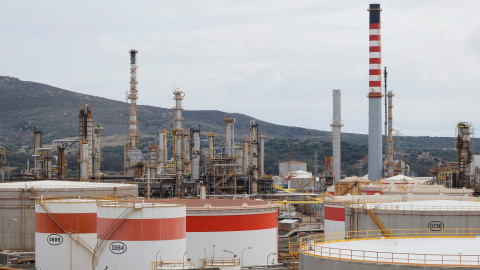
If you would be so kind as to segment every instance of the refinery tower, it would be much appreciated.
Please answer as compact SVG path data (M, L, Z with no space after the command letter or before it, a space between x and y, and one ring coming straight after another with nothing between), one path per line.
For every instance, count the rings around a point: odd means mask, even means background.
M380 30L381 26L380 19L380 13L381 11L380 4L370 4L369 13L369 86L369 92L368 96L369 102L369 124L368 147L368 178L371 180L380 180L382 173L382 103L382 94L381 90L382 86L381 65L381 39Z

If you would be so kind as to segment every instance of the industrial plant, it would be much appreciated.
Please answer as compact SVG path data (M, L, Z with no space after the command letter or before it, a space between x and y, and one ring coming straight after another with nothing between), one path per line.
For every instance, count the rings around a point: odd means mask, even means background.
M394 148L393 107L393 91L387 89L387 68L382 69L381 52L381 6L373 2L369 7L368 158L368 175L348 175L342 168L342 113L340 88L332 90L331 154L325 157L325 168L320 173L316 151L312 173L307 170L307 163L290 159L289 148L286 160L278 163L278 175L265 174L267 133L262 132L260 121L253 119L248 122L249 134L235 134L236 119L228 115L223 117L224 133L220 134L194 126L185 126L183 100L189 96L177 86L172 89L173 120L170 130L160 127L146 147L142 147L140 139L142 118L137 103L141 91L137 88L138 50L129 50L130 73L123 153L123 173L107 174L102 171L102 124L94 124L95 108L88 104L79 104L77 118L70 121L78 121L78 138L56 138L49 144L44 143L44 129L33 128L33 154L20 174L9 178L3 173L7 150L0 145L0 269L77 270L139 269L144 270L177 269L222 269L227 270L268 268L281 269L429 269L480 268L480 254L477 247L480 242L480 167L475 167L472 140L473 128L471 122L461 121L456 125L454 142L458 157L457 161L437 163L430 171L434 177L415 177L410 174L410 166ZM66 151L76 151L79 172L76 178L67 177L69 168L66 158Z

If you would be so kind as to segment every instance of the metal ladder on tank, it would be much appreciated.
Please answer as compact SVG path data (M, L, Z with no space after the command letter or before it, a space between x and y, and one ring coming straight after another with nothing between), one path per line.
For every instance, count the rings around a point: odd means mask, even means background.
M364 210L367 212L370 217L374 222L381 232L383 236L388 237L392 237L392 235L391 233L386 227L383 223L378 217L378 216L369 209L367 209L364 205Z
M94 251L92 247L77 234L74 232L66 229L66 226L59 220L55 214L51 212L51 210L47 207L43 201L43 197L41 196L39 197L33 187L29 189L35 197L37 204L41 206L42 208L58 227L73 240L87 251L90 255L94 255Z
M129 215L132 213L135 208L135 203L132 203L131 206L127 207L120 215L107 229L102 235L99 235L99 238L102 238L97 243L94 250L92 262L92 270L94 270L97 264L99 254L101 253L105 246L105 241L109 239L112 235Z

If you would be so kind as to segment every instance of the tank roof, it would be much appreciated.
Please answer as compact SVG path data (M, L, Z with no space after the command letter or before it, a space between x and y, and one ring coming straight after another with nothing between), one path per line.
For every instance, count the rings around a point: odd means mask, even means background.
M237 199L224 199L210 198L208 199L196 199L186 200L187 209L190 208L197 208L201 207L202 208L206 207L206 208L210 207L214 208L245 207L257 207L261 206L266 207L276 207L279 205L275 202L268 201L262 200L252 200L247 198Z
M129 184L107 183L88 182L66 181L42 180L44 181L38 181L16 182L0 183L0 189L17 189L24 188L28 189L32 188L37 189L59 189L63 188L76 189L92 188L125 187L136 187L136 184Z

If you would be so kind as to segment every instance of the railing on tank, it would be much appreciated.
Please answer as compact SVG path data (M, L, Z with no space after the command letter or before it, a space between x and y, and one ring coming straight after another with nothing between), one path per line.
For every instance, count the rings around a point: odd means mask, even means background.
M170 269L194 269L195 265L193 261L189 260L184 260L186 261L180 260L163 260L159 261L154 261L150 262L151 267L150 268L151 270Z
M199 262L199 267L202 268L224 267L227 266L240 266L240 258L236 257L220 257L210 258L200 259Z
M358 204L356 203L347 205L352 208L365 208L373 210L387 210L410 211L476 211L480 210L480 206L459 206L451 205L439 206L417 205L398 205L376 204Z
M422 229L390 229L391 237L384 237L380 230L354 231L313 235L301 238L299 242L299 252L305 255L343 260L393 264L433 265L472 267L476 267L480 266L480 255L444 254L428 254L387 252L328 247L321 244L350 241L362 240L395 239L430 238L480 238L480 228L444 228L440 230Z

